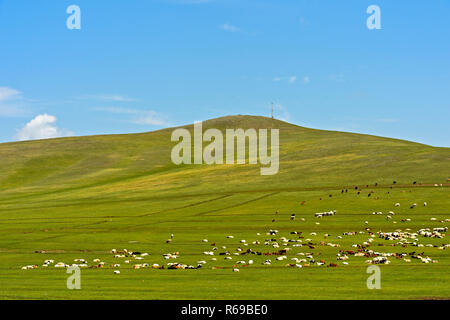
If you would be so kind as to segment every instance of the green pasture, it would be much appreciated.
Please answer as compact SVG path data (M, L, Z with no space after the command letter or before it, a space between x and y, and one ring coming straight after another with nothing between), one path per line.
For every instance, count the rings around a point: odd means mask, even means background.
M381 290L370 290L366 287L368 258L349 256L348 266L335 259L339 250L354 250L352 244L360 244L369 238L368 232L416 231L422 228L448 227L450 215L450 150L404 141L364 135L308 129L263 117L236 116L209 120L203 128L280 128L280 172L275 176L260 176L260 165L191 165L175 166L170 159L170 150L176 143L169 141L172 128L143 134L79 137L0 144L0 299L431 299L450 299L450 248L439 249L450 242L448 238L419 238L418 243L431 246L403 246L375 237L369 249L380 252L423 253L437 262L426 264L414 259L409 262L392 257L390 265L381 265ZM241 255L227 261L217 253L228 250L233 253L239 247L265 253L279 250L263 244L265 239L282 238L299 239L292 231L302 232L303 240L310 238L314 248L305 245L288 251L288 260L276 261L274 256ZM65 268L41 267L45 259L71 264L78 258L86 259L91 266L96 258L106 263L104 268L81 269L81 290L69 290L66 286L67 274ZM133 269L133 264L142 263L166 265L169 261L195 265L200 259L208 262L199 270ZM297 253L313 253L315 260L336 263L337 267L310 265L299 269L286 266ZM123 258L114 258L110 251L114 248L150 253L144 259L125 264ZM335 216L316 219L313 213L337 209ZM238 266L239 272L232 272L235 262L251 259L255 262L247 267ZM162 253L180 252L177 260L164 260ZM213 256L204 255L203 251L212 251L214 241L218 249ZM38 265L39 269L21 270L25 265ZM266 234L271 228L279 231L275 237ZM364 232L353 236L341 235L349 231ZM341 245L337 247L321 245L321 241ZM391 220L387 220L387 211L396 212ZM273 260L271 265L261 264L267 259ZM112 268L113 263L121 263L121 268ZM296 214L295 221L289 220L292 213ZM239 242L245 238L248 247ZM380 210L384 215L371 215ZM173 233L173 242L166 243ZM251 243L260 240L259 246Z

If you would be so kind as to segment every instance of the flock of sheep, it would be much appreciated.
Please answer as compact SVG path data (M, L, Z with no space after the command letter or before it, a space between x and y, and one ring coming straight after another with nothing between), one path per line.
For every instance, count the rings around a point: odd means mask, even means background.
M229 268L217 266L218 259L222 259L231 263L230 269L234 272L239 272L241 268L248 267L254 264L258 256L262 257L260 264L264 266L274 265L298 268L313 266L337 267L339 264L344 266L349 264L349 257L365 257L366 264L389 264L392 258L400 259L406 262L416 259L423 263L435 263L439 262L416 250L404 253L404 247L434 247L441 251L450 248L450 244L437 245L420 243L422 239L431 238L443 239L449 227L423 228L414 232L408 228L404 230L399 229L392 232L372 232L365 221L366 225L365 230L345 232L334 237L338 243L344 237L367 235L367 239L360 243L354 243L349 250L338 249L335 260L327 262L317 257L314 252L316 248L325 247L340 248L341 244L325 241L332 236L326 233L319 235L314 231L306 235L298 231L291 231L287 236L279 236L279 231L270 229L263 235L256 233L258 240L248 241L240 238L231 249L224 245L220 246L215 242L211 242L207 239L200 240L204 245L208 245L208 249L203 251L203 255L209 259L198 260L196 264L186 264L176 261L182 259L180 252L163 253L162 258L173 261L162 265L143 261L152 257L148 252L138 252L125 249L121 250L114 249L110 251L113 262L108 264L97 257L90 262L82 258L75 259L73 263L57 262L51 259L45 260L41 268L53 267L58 268L76 267L83 268L103 268L108 266L112 269L114 274L120 274L120 267L129 266L135 269L199 269L208 264L212 264L212 269L222 269ZM401 248L401 252L380 252L371 249L372 242L377 238L386 241L388 246ZM314 217L319 218L337 215L337 210L331 210L327 212L316 213ZM294 248L306 247L309 252L301 252L293 253ZM22 266L23 270L40 268L38 265ZM172 242L174 235L172 234L166 242L168 244ZM394 211L389 211L387 218L394 216ZM234 235L228 235L225 239L234 239ZM382 215L382 212L372 212L376 215ZM450 219L446 219L440 223L448 223ZM410 208L414 208L417 204L413 204ZM432 222L438 220L431 217ZM266 249L260 249L263 244ZM384 246L380 242L377 246ZM401 206L398 202L395 207Z
M443 243L439 245L430 243L426 244L421 243L425 238L444 239L449 227L422 228L414 232L408 228L403 230L399 229L392 232L372 231L365 220L365 229L358 231L350 231L334 236L334 242L328 240L332 235L325 233L319 236L316 232L312 232L307 235L299 231L292 231L284 236L279 236L279 231L271 229L264 233L256 233L257 239L252 241L242 239L235 242L231 249L224 245L218 245L217 241L210 242L207 238L200 241L209 248L203 251L204 259L192 264L176 262L184 257L178 252L162 253L163 259L172 261L164 264L145 262L146 258L154 260L148 252L141 252L124 249L120 250L114 249L110 251L113 262L108 264L99 258L94 259L90 262L82 258L74 259L73 263L56 262L52 259L45 260L41 266L35 265L21 266L23 270L52 267L57 268L77 267L82 268L112 268L114 274L120 274L120 268L126 266L135 270L148 268L155 269L199 269L208 264L212 265L211 269L224 269L229 268L234 272L239 272L241 268L253 266L257 260L263 266L273 265L300 268L314 266L336 267L349 265L350 257L366 257L365 264L388 264L394 259L410 262L415 259L423 263L438 263L438 261L428 256L423 252L419 252L423 247L444 250L450 248L450 244ZM345 237L354 237L364 235L368 237L360 243L353 243L350 249L341 249L339 241ZM322 253L315 250L321 247L339 248L332 262L319 257ZM378 237L377 246L395 247L400 248L393 252L381 252L372 249L373 243ZM337 214L336 210L314 213L315 218L331 217ZM219 266L218 259L231 263L228 267ZM386 214L386 220L391 220L395 214L393 210ZM233 234L226 236L228 245L234 238ZM173 242L174 236L172 233L166 243L168 245ZM307 248L307 252L295 252L299 247ZM404 252L407 247L414 248L413 252ZM449 223L450 219L439 221L443 224ZM383 212L372 212L373 215L383 215ZM414 202L409 208L413 209L418 206ZM291 214L290 221L295 220L295 214ZM401 203L395 203L394 207L399 208ZM436 222L437 218L430 218L430 221ZM400 221L410 222L409 218ZM428 206L427 202L423 202L423 206ZM342 193L349 192L346 188ZM300 221L307 221L304 217Z

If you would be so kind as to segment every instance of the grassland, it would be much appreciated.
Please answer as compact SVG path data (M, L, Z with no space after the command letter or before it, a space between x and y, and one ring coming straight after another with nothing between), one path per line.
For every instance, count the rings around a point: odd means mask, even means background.
M276 250L263 244L269 229L279 229L278 237L291 238L290 231L301 231L315 243L322 241L338 243L340 248L322 246L294 248L289 254L289 259L300 252L313 252L316 258L335 263L338 249L352 249L351 245L365 241L368 233L336 239L344 232L365 230L368 226L373 232L442 227L449 225L442 220L450 218L449 178L450 174L450 149L433 147L405 141L364 135L308 129L264 117L235 116L208 120L203 128L280 128L280 173L273 176L260 176L260 165L208 165L175 166L170 159L172 129L140 134L79 137L0 144L0 299L399 299L450 298L450 248L389 246L393 242L374 238L371 249L382 252L423 252L439 262L430 264L393 258L391 264L382 266L382 290L367 290L366 257L350 257L346 266L338 262L338 267L312 266L299 269L284 267L289 261L275 261L269 266L260 264L269 257L251 256L255 263L232 273L233 262L250 259L245 256L228 261L217 255L214 262L202 252L212 250L211 241L233 252L240 245L239 240L261 241L260 245L249 245L252 249L268 253ZM197 260L206 260L207 264L199 270L174 270L134 269L109 253L112 248L149 252L144 262L166 264L162 253L181 252L177 262L197 265ZM82 269L80 290L67 290L66 285L67 274L64 269L48 268L21 270L22 265L41 264L47 259L71 263L77 258L106 261L106 268ZM420 243L438 246L449 243L447 238L420 238ZM314 217L314 212L337 210L337 215L319 220ZM121 263L120 275L113 275L112 263ZM386 220L386 213L391 210L397 213L391 221ZM288 219L293 212L297 215L295 222ZM382 211L385 215L372 215L372 211ZM171 233L174 241L165 244ZM413 209L408 208L413 202L419 205ZM212 269L214 265L225 269ZM201 242L206 237L210 243ZM324 233L331 235L325 240Z

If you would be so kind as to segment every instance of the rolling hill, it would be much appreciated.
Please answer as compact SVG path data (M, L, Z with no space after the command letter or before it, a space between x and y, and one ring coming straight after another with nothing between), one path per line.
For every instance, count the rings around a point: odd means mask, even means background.
M131 269L123 269L121 283L108 269L83 271L83 290L76 292L65 289L66 272L53 270L19 270L23 264L41 264L44 258L69 261L82 255L91 260L98 256L112 263L109 249L131 247L140 251L149 251L153 262L164 264L161 253L177 251L190 263L203 259L202 252L211 246L200 243L205 236L228 246L235 245L225 235L232 234L249 240L275 227L286 235L293 229L301 229L306 233L330 233L335 236L349 230L364 230L365 219L376 230L393 230L401 225L392 224L412 216L408 227L412 229L437 226L450 215L449 206L450 149L433 147L401 140L350 133L309 129L265 117L247 116L230 116L205 121L202 129L215 128L223 131L228 128L278 128L280 132L280 167L278 175L260 176L260 165L174 165L170 160L171 149L176 143L170 140L174 127L147 133L77 137L0 144L0 253L3 257L0 264L0 299L112 298L157 299L214 298L279 299L314 298L370 298L381 299L435 297L449 297L448 251L428 250L442 262L425 269L423 264L390 264L383 293L365 289L365 267L363 259L348 267L317 270L313 267L300 272L275 265L266 270L259 266L236 275L221 269L186 270L175 274L168 271L135 272ZM369 214L373 211L391 211L395 202L403 203L393 222ZM313 213L331 209L338 210L337 218L316 224ZM362 241L367 237L362 235L342 240L341 247L349 247L356 241ZM328 261L335 260L336 250L326 248L319 253ZM410 203L427 201L428 206L409 209ZM176 235L172 243L166 245L165 241L171 233ZM301 287L308 289L308 294L295 290L301 283ZM297 213L296 222L288 221L291 213ZM192 132L193 125L183 127ZM442 240L432 239L437 246ZM229 268L222 260L220 266ZM430 223L432 216L438 219Z
M213 191L247 191L265 184L271 189L276 190L374 183L391 184L393 180L405 183L416 181L423 183L446 183L450 170L450 150L446 148L437 148L406 141L356 134L309 129L262 117L246 116L230 116L204 122L204 129L217 128L223 131L227 128L280 128L280 173L271 177L259 176L260 165L188 166L176 166L171 163L170 156L171 149L176 143L170 141L172 128L141 134L111 135L67 138L0 144L0 186L3 196L33 196L50 193L70 197L76 192L91 190L91 194L112 195L132 190L134 195L156 192L181 192L194 193L202 189ZM227 179L225 185L216 181ZM191 130L193 126L185 126Z

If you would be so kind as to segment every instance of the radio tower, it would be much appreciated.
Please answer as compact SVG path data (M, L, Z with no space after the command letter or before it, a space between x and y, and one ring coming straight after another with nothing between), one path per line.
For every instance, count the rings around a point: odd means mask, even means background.
M272 101L271 106L271 118L274 119L274 105Z

